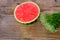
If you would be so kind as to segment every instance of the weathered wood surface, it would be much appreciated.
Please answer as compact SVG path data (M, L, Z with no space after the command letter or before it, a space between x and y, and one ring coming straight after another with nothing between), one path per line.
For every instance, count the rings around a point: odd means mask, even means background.
M60 40L60 29L59 31L55 33L51 33L44 28L41 24L38 18L38 21L36 23L29 25L22 25L16 22L16 21L13 15L14 11L14 9L16 6L17 5L23 2L28 1L32 1L36 3L40 6L41 12L48 11L53 10L51 11L56 11L60 12L60 0L0 0L0 40Z

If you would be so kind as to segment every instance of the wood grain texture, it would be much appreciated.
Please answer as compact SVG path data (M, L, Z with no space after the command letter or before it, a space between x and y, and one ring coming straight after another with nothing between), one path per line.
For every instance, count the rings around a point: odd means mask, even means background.
M40 22L39 19L38 19L36 23L29 25L23 25L17 22L16 21L13 15L14 13L14 8L19 4L26 1L32 1L38 4L41 10L41 12L50 11L55 11L60 12L60 0L56 0L58 1L56 3L55 0L0 0L0 40L60 40L60 28L58 32L54 33L52 33L46 30Z

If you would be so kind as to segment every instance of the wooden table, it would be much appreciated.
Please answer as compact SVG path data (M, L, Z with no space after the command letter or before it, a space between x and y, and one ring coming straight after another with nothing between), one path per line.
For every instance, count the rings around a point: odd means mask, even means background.
M38 4L41 10L41 12L50 11L55 11L60 12L60 0L0 0L0 40L60 40L60 29L58 32L54 33L52 33L46 30L43 26L42 24L41 26L40 20L39 22L39 18L36 23L29 25L23 25L17 22L16 21L13 14L14 14L14 9L16 6L17 5L23 2L28 1L32 1Z

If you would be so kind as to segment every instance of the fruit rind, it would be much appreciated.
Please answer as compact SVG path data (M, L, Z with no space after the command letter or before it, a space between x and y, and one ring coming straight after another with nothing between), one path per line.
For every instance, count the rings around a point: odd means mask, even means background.
M14 11L14 16L17 21L21 23L26 24L33 22L36 20L38 19L36 18L38 18L40 13L40 9L38 5L36 3L32 2L30 2L31 4L32 3L37 6L38 10L38 16L34 19L31 21L27 22L23 22L17 19L15 13L16 13L16 9L21 5L26 3L29 3L29 2L24 2L25 3L21 3L20 5L17 5Z
M47 22L46 18L46 14L42 14L44 13L40 14L40 19L42 26L43 24L45 28L51 32L56 32L57 31L54 26Z

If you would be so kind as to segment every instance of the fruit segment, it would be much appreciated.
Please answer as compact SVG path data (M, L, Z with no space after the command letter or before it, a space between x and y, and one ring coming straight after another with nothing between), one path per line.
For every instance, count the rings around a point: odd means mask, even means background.
M17 21L23 23L29 23L35 21L39 16L40 10L37 4L33 2L25 2L19 5L15 8L14 15Z

